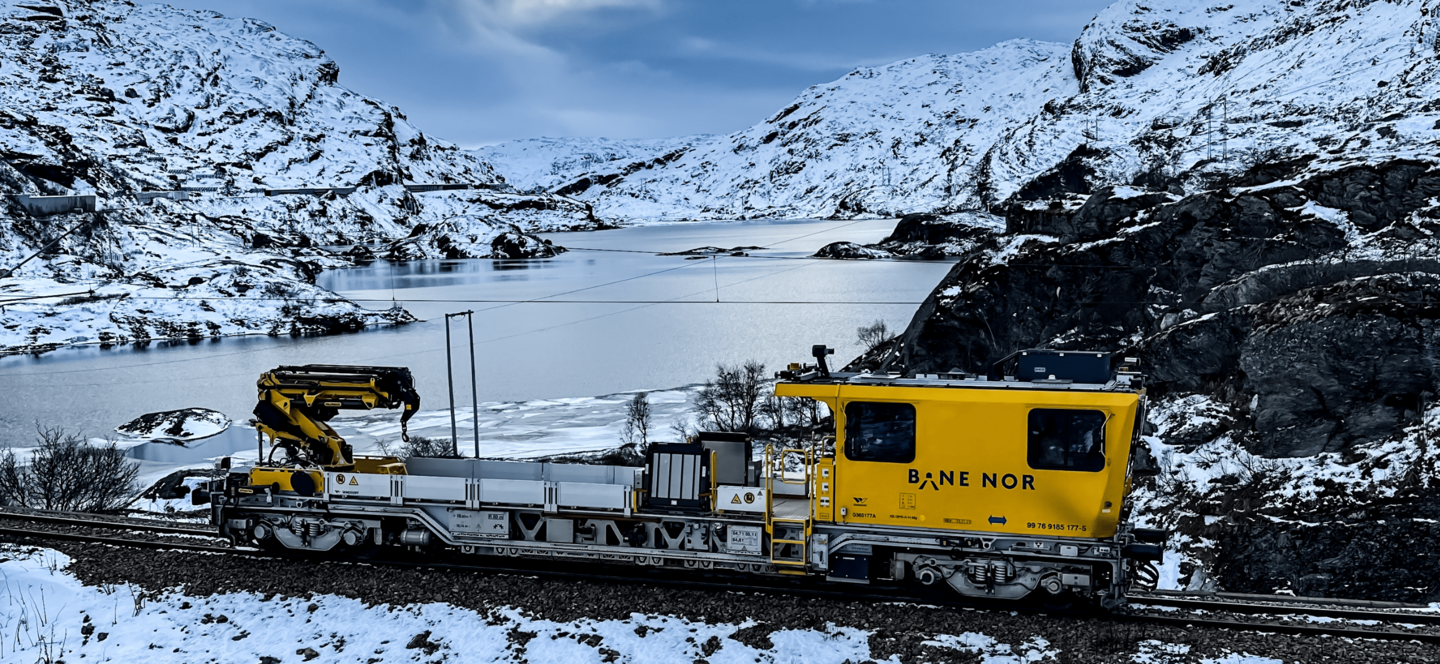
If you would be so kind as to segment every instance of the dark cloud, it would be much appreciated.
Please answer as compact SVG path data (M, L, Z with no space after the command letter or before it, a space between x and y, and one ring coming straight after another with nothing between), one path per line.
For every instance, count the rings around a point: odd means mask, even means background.
M1068 42L1110 0L1023 0L1009 3L946 0L206 0L167 0L169 4L261 19L325 49L340 65L343 85L400 106L426 132L468 146L533 136L655 137L699 133L728 133L758 122L808 86L836 79L857 66L877 65L925 53L955 53L979 49L1013 37Z

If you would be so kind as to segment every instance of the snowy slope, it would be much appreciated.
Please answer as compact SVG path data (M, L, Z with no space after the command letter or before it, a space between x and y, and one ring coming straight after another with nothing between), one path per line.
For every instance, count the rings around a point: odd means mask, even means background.
M0 194L98 194L102 213L33 217L12 203L5 212L13 221L0 229L0 267L14 266L81 221L89 225L60 242L54 253L28 263L11 279L0 279L0 295L15 296L96 290L107 300L86 310L45 299L7 306L0 314L0 350L43 349L66 343L245 333L313 332L408 320L403 312L368 312L312 286L316 270L349 261L322 246L364 244L358 256L434 257L547 255L556 251L527 232L594 227L598 222L585 204L555 196L520 196L478 158L421 132L397 109L338 85L339 66L314 45L285 35L265 23L159 5L100 0L75 0L43 6L0 0L0 52L6 53L0 86ZM353 193L266 195L266 189L358 187ZM136 193L184 189L191 198L141 203ZM457 191L410 192L403 184L471 184Z
M881 215L966 206L986 151L997 137L1019 125L1052 100L1068 98L1077 92L1067 45L1016 39L981 51L955 56L927 55L880 67L860 69L835 82L810 88L768 120L733 135L715 137L669 159L640 168L579 175L557 191L594 203L599 214L630 220L691 218L798 217L866 214Z
M515 140L473 150L471 154L495 168L507 182L521 190L552 190L571 183L584 176L623 172L628 168L641 168L646 163L676 151L689 149L712 139L708 134L673 138L624 140L603 138L539 138Z
M1234 172L1281 159L1315 155L1320 170L1367 159L1434 155L1440 107L1433 101L1440 90L1435 63L1437 45L1432 3L1415 0L1384 2L1249 0L1221 3L1169 0L1162 2L1121 1L1103 11L1081 32L1072 53L1081 93L1037 115L995 145L986 161L986 203L1000 202L1084 144L1097 151L1087 164L1094 171L1091 184L1128 183L1143 173L1182 180L1192 189L1203 185L1207 172Z
M1067 191L1085 195L1102 185L1148 181L1202 189L1218 175L1285 158L1314 157L1319 170L1358 160L1436 153L1439 84L1436 80L1437 31L1430 2L1358 2L1347 0L1125 1L1107 7L1070 45L1015 41L960 56L927 56L856 71L839 80L807 90L773 117L737 134L713 138L661 163L630 169L598 169L562 155L549 160L570 177L558 190L594 203L602 214L627 219L847 216L984 209L995 212L1015 195L1030 201ZM541 184L566 178L549 174L527 180Z

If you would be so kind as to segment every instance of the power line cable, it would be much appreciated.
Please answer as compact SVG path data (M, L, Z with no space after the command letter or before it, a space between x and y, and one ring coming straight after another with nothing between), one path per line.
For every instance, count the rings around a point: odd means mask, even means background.
M631 303L643 305L619 311L611 312L561 324L549 326L509 335L480 341L475 343L487 343L551 330L633 311L656 304L686 303L703 304L716 304L708 301L686 301L679 298L691 297L708 292L702 290L680 296L672 300L642 301L618 301L609 303ZM213 358L267 351L272 347L266 347L220 354L215 354L157 362L130 364L112 367L102 367L87 369L28 373L27 376L39 376L111 370L117 370L213 359ZM811 264L804 264L730 283L727 287L735 286L803 268ZM361 358L355 361L370 361L389 358L410 356L430 352L440 352L441 348L367 358ZM513 304L528 303L553 303L547 300L514 301ZM426 300L430 302L462 303L460 300ZM111 383L82 384L74 386L105 386ZM491 307L480 311L488 311L501 307ZM598 303L590 301L578 301L582 303ZM822 302L815 302L811 304L826 304Z
M712 302L680 300L682 298L693 297L706 293L705 289L679 296L671 300L644 302L639 306L589 317L582 319L480 341L475 343L489 343L532 334L537 334L560 328L631 312L659 304L687 303L702 304L716 304ZM808 267L808 263L730 283L725 287L732 287ZM438 352L444 349L432 349L402 354L365 358L360 361L370 361L415 355L433 352Z

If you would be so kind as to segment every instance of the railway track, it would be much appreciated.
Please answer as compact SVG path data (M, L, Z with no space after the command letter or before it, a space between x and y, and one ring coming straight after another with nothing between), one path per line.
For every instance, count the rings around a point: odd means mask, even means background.
M1093 612L924 598L896 589L847 587L842 591L799 580L766 579L763 585L743 576L712 575L697 578L694 570L672 572L648 568L639 573L627 568L575 572L546 561L508 561L503 565L479 565L461 562L384 559L357 561L326 560L330 563L377 565L418 569L452 570L495 575L520 575L605 583L651 585L730 592L779 593L842 601L902 602L962 608L1045 613L1080 620L1104 620L1195 628L1358 639L1401 640L1440 645L1440 613L1402 604L1272 596L1156 592L1133 595L1126 611L1102 615ZM273 551L230 546L209 529L158 522L124 521L40 513L0 512L0 537L68 541L101 545L241 556L266 559L321 560L319 556L301 552ZM213 542L185 541L174 536L215 538ZM95 531L130 531L126 533L75 532L84 529ZM138 538L138 534L151 535L151 539Z

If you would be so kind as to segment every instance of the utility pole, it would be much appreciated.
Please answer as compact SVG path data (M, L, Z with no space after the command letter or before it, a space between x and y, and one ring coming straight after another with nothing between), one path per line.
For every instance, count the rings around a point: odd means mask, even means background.
M478 414L478 393L476 372L475 347L473 328L473 312L467 311L466 314L469 331L472 385L472 420L474 435L474 448L475 456L478 460L480 454L480 444Z
M1211 129L1212 107L1207 106L1205 123L1206 129L1206 145L1207 161L1212 160L1213 156L1211 134Z
M1228 165L1228 108L1229 102L1228 95L1222 99L1222 122L1220 126L1222 142L1222 161Z
M455 410L455 403L452 354L451 349L451 340L450 319L463 316L467 318L469 331L472 385L472 421L475 436L474 440L476 457L479 456L478 409L477 373L475 355L473 328L473 311L468 311L445 314L447 371L447 377L452 438L452 454L459 458L458 445L458 428Z
M455 411L453 376L452 366L451 349L450 319L453 314L445 314L447 373L447 381L449 392L449 406L452 435L452 452L458 457L458 438Z

